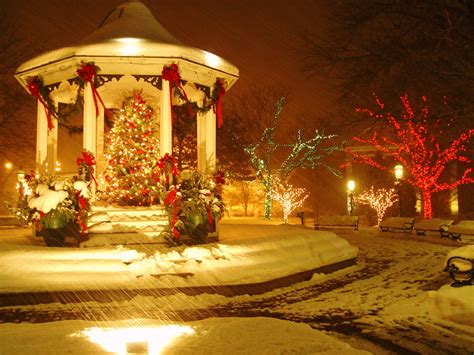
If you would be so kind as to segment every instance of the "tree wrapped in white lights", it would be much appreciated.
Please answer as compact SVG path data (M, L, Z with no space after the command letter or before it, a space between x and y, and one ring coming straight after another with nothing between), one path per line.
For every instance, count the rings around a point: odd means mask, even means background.
M380 225L387 209L398 201L396 190L392 188L390 189L380 188L375 190L372 185L369 190L361 193L355 197L355 202L359 204L366 205L370 206L376 212L377 216L377 225Z
M306 140L302 138L302 131L298 130L294 141L290 143L279 143L275 141L275 136L277 127L284 104L283 96L276 104L276 110L270 126L265 129L258 143L247 146L244 151L249 155L251 164L256 173L257 178L262 182L265 192L264 218L271 219L273 180L275 176L279 176L285 182L295 170L299 168L306 169L314 169L318 167L323 167L336 176L341 177L341 171L325 162L325 158L327 158L336 152L342 150L341 145L329 145L326 143L336 137L335 135L326 135L316 130L311 138ZM278 167L271 167L275 151L283 152L285 157Z
M309 195L304 188L297 188L281 180L277 177L273 177L273 181L272 198L280 204L282 208L283 212L284 223L288 223L288 218L293 211L298 208L303 206L303 203Z

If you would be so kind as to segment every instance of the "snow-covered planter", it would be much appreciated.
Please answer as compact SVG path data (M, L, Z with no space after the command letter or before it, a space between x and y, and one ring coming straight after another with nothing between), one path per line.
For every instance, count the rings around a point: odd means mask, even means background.
M76 176L68 178L60 178L56 176L43 176L38 178L33 174L27 177L31 193L23 197L26 203L18 204L25 207L22 213L33 225L38 234L43 237L47 245L58 246L63 245L66 236L72 236L79 240L81 233L85 231L85 220L89 204L90 193L87 182L81 180Z
M171 230L166 232L165 238L172 244L179 244L183 241L180 238L181 235L188 235L193 243L203 243L208 233L215 232L218 221L222 218L224 207L221 195L221 187L224 182L221 174L211 177L193 171L191 172L184 172L180 177L177 184L171 186L164 199L165 205L169 213Z

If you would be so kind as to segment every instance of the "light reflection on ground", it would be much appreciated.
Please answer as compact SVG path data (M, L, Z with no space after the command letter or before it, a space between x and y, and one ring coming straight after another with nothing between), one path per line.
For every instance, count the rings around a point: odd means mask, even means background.
M172 325L165 325L167 326L151 327L121 328L120 329L104 328L91 328L83 330L82 333L89 337L90 341L100 345L107 351L122 355L128 353L127 347L134 346L139 346L144 343L149 355L158 355L177 338L184 334L193 335L194 331L190 326Z

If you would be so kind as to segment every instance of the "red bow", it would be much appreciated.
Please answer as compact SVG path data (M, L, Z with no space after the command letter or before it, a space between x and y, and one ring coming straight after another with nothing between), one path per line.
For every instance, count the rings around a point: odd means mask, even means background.
M43 98L39 88L43 86L43 84L42 80L38 77L33 77L28 83L27 87L30 94L31 95L37 98L43 106L46 114L48 126L48 130L51 131L54 127L51 116L55 117L57 115L53 112L52 112L43 99Z
M187 96L186 93L182 87L180 82L181 78L179 72L178 65L176 64L172 64L168 66L164 66L162 72L162 79L170 82L170 89L169 87L170 95L170 103L172 119L172 123L174 124L174 114L172 104L172 90L173 86L175 86L180 90L186 101L189 101Z
M165 174L166 180L168 184L170 183L169 179L170 167L171 169L171 173L174 177L178 176L178 173L177 162L176 158L172 156L168 153L166 153L162 158L161 157L157 163L158 167L163 174Z
M179 238L180 234L177 228L176 229L176 224L178 220L178 212L179 208L177 202L177 190L176 186L173 186L169 191L166 198L165 197L164 204L167 206L171 207L172 213L172 219L170 223L170 226L172 230L173 234L176 239Z
M96 68L93 63L82 63L80 67L78 68L76 72L79 78L83 79L86 82L90 84L93 93L93 97L96 110L96 118L99 114L99 109L98 105L97 100L99 100L103 107L107 117L110 121L111 117L110 111L106 107L96 88L94 84L94 79L97 74Z
M223 122L222 105L222 98L226 91L224 87L224 83L223 79L218 78L214 86L214 92L215 100L213 104L213 112L216 114L218 122L218 128L221 128Z
M89 176L92 181L94 181L96 188L98 184L94 176L94 171L95 159L93 154L89 152L85 151L82 151L82 156L76 159L76 164L79 166L84 165L86 166L89 173Z

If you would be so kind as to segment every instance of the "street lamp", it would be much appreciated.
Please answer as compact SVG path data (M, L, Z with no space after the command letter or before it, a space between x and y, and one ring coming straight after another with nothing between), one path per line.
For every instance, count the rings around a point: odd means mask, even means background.
M353 215L354 205L354 198L353 194L355 187L355 181L353 180L349 180L347 183L347 188L349 193L348 195L349 199L348 204L348 210L350 215Z
M399 216L402 216L402 212L401 195L401 179L403 178L403 174L404 170L403 166L399 164L397 164L394 168L394 173L396 181L395 184L397 188L398 199L399 211Z

